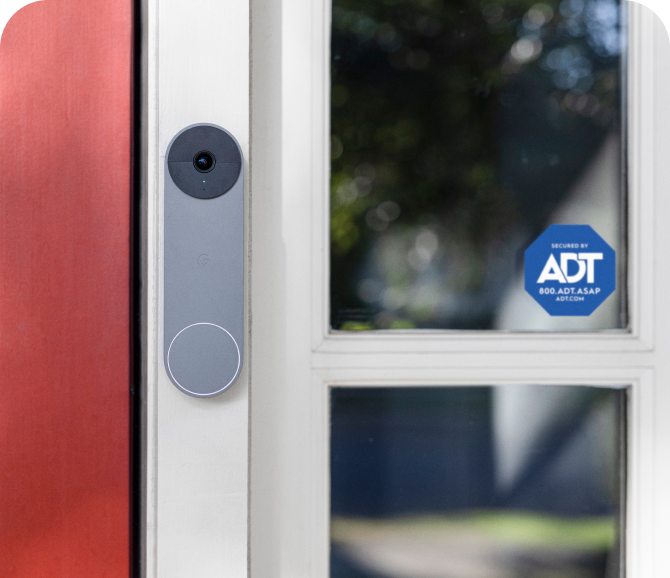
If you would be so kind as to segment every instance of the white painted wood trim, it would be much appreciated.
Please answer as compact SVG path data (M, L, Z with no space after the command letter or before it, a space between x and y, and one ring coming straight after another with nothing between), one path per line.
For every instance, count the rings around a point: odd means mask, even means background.
M311 368L312 328L316 309L312 299L312 290L322 291L320 271L312 269L312 261L325 258L323 243L312 244L312 218L320 219L322 229L328 221L321 196L326 189L323 177L324 141L314 139L313 127L325 119L323 58L328 46L324 26L325 4L308 0L252 0L253 71L252 76L252 241L253 247L251 300L253 309L251 417L252 429L250 527L251 576L260 578L328 576L327 479L323 474L323 452L328 442L326 390L316 386Z
M656 217L653 204L655 183L654 167L655 159L655 128L657 123L654 96L654 78L660 72L656 67L654 53L654 19L652 13L635 2L629 2L628 89L628 257L628 279L629 313L633 323L634 332L642 343L653 349L654 331L653 281L654 273L654 225Z
M249 438L248 423L249 349L239 380L229 391L213 399L197 399L184 395L171 384L163 366L162 319L162 218L163 170L166 149L173 136L181 129L191 124L205 122L222 125L237 138L248 162L249 156L249 79L250 75L249 4L246 0L206 0L195 4L178 0L149 0L146 33L148 37L148 269L146 273L148 300L146 306L148 326L147 376L146 519L146 577L181 578L185 576L242 578L248 574L248 460Z
M635 577L658 576L655 572L653 541L650 537L653 528L654 510L653 500L654 466L653 443L654 432L653 415L653 398L654 376L652 370L646 370L638 380L633 381L629 390L628 435L627 519L625 539L626 545L627 576Z
M667 103L670 92L670 44L667 30L650 11L645 11L644 19L649 22L649 34L654 42L649 44L642 57L650 78L648 83L653 91L653 117L654 141L648 152L652 158L653 186L650 190L655 221L654 226L653 258L654 277L642 281L653 282L653 316L656 321L654 339L656 357L653 370L653 396L641 410L641 417L646 427L653 428L646 440L641 443L653 457L653 468L649 490L640 496L654 511L644 520L646 524L638 537L641 541L649 541L653 565L651 573L640 572L639 576L652 576L658 578L670 575L670 558L667 554L667 545L670 541L670 528L667 522L670 510L670 383L670 306L668 295L670 284L670 229L667 224L670 219L670 162L670 108Z
M143 571L142 578L158 578L157 544L158 538L157 518L158 456L157 430L158 366L160 359L158 304L158 257L160 224L158 219L160 199L159 194L158 114L158 19L158 0L146 0L146 20L143 24L143 31L146 35L146 99L146 161L147 173L146 182L147 210L146 234L147 270L143 272L146 280L146 301L144 305L147 332L146 351L144 356L146 383L144 394L145 402L144 420L145 443L143 448L144 458L144 510Z

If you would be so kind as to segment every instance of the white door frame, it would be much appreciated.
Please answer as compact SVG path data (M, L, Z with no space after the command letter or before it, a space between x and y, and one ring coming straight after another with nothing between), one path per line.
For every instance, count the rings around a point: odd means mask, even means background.
M670 247L670 196L666 193L670 180L670 109L664 104L670 88L666 67L670 51L666 31L647 9L630 4L628 159L629 190L628 255L631 330L575 334L534 334L487 332L401 331L350 335L329 332L328 283L329 4L322 0L208 0L197 5L177 0L148 0L149 126L148 280L146 576L165 578L191 576L326 578L328 574L329 386L371 385L588 384L595 386L629 385L630 397L626 551L628 577L659 578L670 574L665 545L670 537L665 519L670 513L670 335L670 305L664 295L670 281L670 262L663 248ZM160 283L162 166L166 146L177 130L196 122L214 122L233 132L245 152L247 177L247 355L239 382L228 392L211 400L191 399L173 388L163 369Z
M147 326L146 376L146 507L145 576L182 577L245 576L247 572L248 464L249 447L248 422L249 352L237 383L225 396L204 400L184 395L172 385L163 366L162 307L162 202L164 157L168 144L178 131L192 124L206 122L223 126L237 138L245 158L245 179L248 184L249 136L249 4L244 0L207 0L195 3L176 0L149 0L146 6L148 108L147 113L148 184L147 201L147 302L145 306ZM249 216L248 193L245 197L245 214ZM248 256L248 233L244 248ZM245 332L248 340L248 325L245 321ZM244 227L249 230L248 217Z

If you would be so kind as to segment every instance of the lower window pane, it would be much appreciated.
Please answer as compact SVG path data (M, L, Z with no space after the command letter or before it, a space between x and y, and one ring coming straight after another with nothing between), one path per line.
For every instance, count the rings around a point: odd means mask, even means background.
M332 388L331 395L331 578L613 578L622 576L622 526L625 461L625 389L576 386L505 386L499 387L369 388Z

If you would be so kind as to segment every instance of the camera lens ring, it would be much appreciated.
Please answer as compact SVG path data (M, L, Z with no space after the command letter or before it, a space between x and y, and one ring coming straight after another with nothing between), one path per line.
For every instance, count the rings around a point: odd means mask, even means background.
M199 152L194 156L193 160L193 164L196 170L201 173L207 173L211 171L215 166L216 160L213 154L208 151L204 150Z

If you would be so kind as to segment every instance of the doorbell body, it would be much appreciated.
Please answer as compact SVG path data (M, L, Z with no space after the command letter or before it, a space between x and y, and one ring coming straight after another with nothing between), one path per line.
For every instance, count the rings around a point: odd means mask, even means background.
M244 196L243 157L240 146L231 134L220 127L209 124L198 124L184 129L175 136L166 151L164 197L164 359L167 373L174 385L186 394L197 397L212 397L222 393L234 384L242 369L244 338Z

